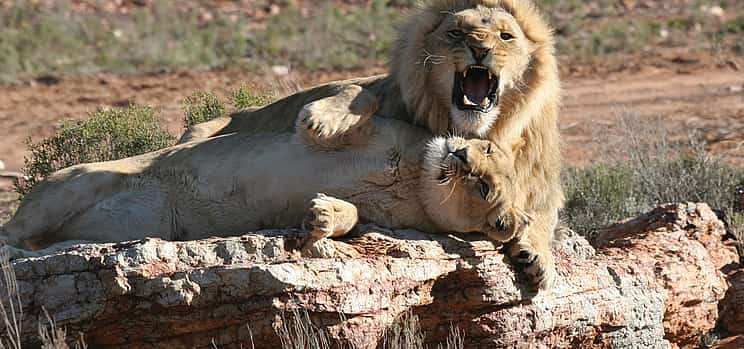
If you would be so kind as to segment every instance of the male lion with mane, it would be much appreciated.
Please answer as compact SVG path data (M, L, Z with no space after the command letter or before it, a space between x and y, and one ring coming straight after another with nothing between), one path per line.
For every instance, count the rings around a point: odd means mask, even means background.
M553 285L556 274L550 246L564 198L560 184L560 156L557 120L560 98L560 87L552 31L530 0L435 0L412 14L402 26L392 52L389 75L335 82L315 87L287 97L261 109L214 120L191 128L181 139L186 141L234 132L291 131L294 126L294 116L301 114L310 140L320 147L363 146L368 136L360 126L371 116L395 118L426 127L436 134L452 134L507 142L522 139L524 144L516 153L516 182L520 194L519 203L534 219L526 234L510 245L509 254L531 277L531 282L543 290Z

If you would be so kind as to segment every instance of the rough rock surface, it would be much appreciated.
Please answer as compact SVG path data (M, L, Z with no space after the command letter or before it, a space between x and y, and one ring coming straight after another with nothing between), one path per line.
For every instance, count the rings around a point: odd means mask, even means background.
M734 249L724 243L724 227L705 204L681 204L663 206L646 215L603 231L594 240L597 251L583 238L569 234L554 246L559 276L555 289L530 299L520 292L518 276L493 242L481 241L478 234L454 236L432 235L409 230L369 229L343 241L324 241L313 258L302 258L293 250L301 234L296 231L269 231L237 237L183 242L148 240L118 244L83 245L55 255L14 261L25 314L24 337L29 340L36 335L36 322L44 307L69 333L84 332L86 341L96 347L127 348L212 348L212 341L220 348L250 347L251 334L257 348L277 348L279 343L274 331L280 323L282 310L306 309L316 325L358 348L374 348L383 332L405 311L418 315L428 343L443 342L452 324L464 332L466 348L523 347L621 347L666 348L673 345L690 346L716 324L718 303L728 288L721 268L730 268L738 257Z

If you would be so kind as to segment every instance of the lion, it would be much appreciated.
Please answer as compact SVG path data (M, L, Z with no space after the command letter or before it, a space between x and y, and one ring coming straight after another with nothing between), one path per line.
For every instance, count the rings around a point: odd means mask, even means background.
M115 161L77 165L57 172L36 186L24 199L16 214L3 229L9 245L28 248L42 248L58 242L64 247L81 242L117 242L153 237L171 240L191 240L270 228L299 227L304 220L310 233L302 249L307 251L317 240L345 235L362 219L395 228L413 228L436 232L482 232L495 241L506 242L521 234L530 223L530 216L515 205L514 146L477 139L433 137L423 129L397 120L376 118L366 125L370 135L367 148L353 150L320 151L305 143L304 124L296 134L283 133L255 135L233 134L184 144L142 155Z
M456 134L467 137L509 142L522 138L523 144L516 157L516 180L523 206L534 219L526 234L513 244L508 253L533 276L532 281L545 290L552 285L556 274L550 246L564 199L560 181L560 142L557 119L560 102L560 86L552 31L530 0L434 0L412 14L402 25L390 59L390 74L335 82L314 87L282 99L256 111L240 113L195 126L185 133L182 140L187 141L236 132L247 134L262 132L293 132L294 115L303 114L309 137L319 147L332 149L337 146L364 147L368 136L359 130L371 116L393 118L425 127L437 135Z

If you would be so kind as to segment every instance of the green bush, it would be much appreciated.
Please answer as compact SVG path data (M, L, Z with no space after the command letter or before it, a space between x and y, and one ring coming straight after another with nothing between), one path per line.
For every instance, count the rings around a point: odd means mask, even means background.
M15 189L22 196L29 192L35 184L57 170L78 164L114 160L141 154L169 146L174 143L174 138L160 126L157 116L150 107L133 106L125 109L103 109L91 114L87 120L75 122L64 122L58 131L50 137L38 142L26 141L31 155L25 159L25 165L23 169L24 178L16 182Z
M232 104L236 110L244 110L255 107L260 107L269 104L273 101L272 97L267 95L254 93L254 89L243 83L237 90L233 91L231 98Z
M184 115L184 126L187 128L194 125L212 120L216 118L226 116L228 112L226 104L215 94L211 92L197 91L182 101ZM235 111L239 111L263 106L272 102L273 98L268 95L256 93L254 89L244 84L232 92L230 98Z
M663 203L692 201L707 203L725 217L732 232L744 238L744 213L739 192L744 186L744 169L733 167L722 160L706 152L704 145L692 134L686 142L672 142L662 127L636 125L649 125L648 120L639 121L620 120L621 129L625 130L621 144L612 146L619 151L606 155L605 161L583 168L570 168L564 171L563 183L567 201L562 214L569 227L585 235L625 218L637 215Z
M188 128L188 127L214 119L226 115L226 106L213 92L197 91L183 101L184 119L184 126Z

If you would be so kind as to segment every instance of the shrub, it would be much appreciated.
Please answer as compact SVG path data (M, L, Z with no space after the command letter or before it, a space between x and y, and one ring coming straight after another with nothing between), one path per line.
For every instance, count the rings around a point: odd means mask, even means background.
M228 112L227 106L217 95L211 92L197 91L187 98L182 102L184 114L184 127L187 128L194 125L212 120L216 118L226 116ZM230 97L232 105L236 111L240 111L263 106L272 102L273 98L268 95L254 92L254 89L243 83L240 87L232 92Z
M569 168L564 172L563 183L567 200L562 216L571 228L585 235L619 220L642 213L657 205L665 203L690 201L707 203L724 217L733 233L744 238L744 207L741 207L739 193L744 182L744 169L733 167L722 160L706 152L704 145L695 135L691 135L684 141L673 141L662 127L652 122L650 127L648 120L641 121L636 117L619 117L619 128L623 130L621 143L611 145L616 151L605 153L605 161L583 168Z
M273 99L270 95L258 94L254 92L254 88L252 88L245 84L242 84L239 88L232 93L231 100L233 107L238 110L244 110L255 107L260 107L271 103Z
M103 109L91 114L87 120L75 122L64 122L56 133L50 137L35 143L28 139L27 145L31 155L25 159L25 165L22 171L24 178L15 182L15 189L22 196L29 192L35 184L57 170L82 163L109 161L137 155L166 147L174 144L174 138L159 125L157 116L150 107L132 106L125 109Z
M224 116L226 113L226 106L214 93L201 91L197 91L183 101L184 117L184 126L188 128L188 127L220 117Z

